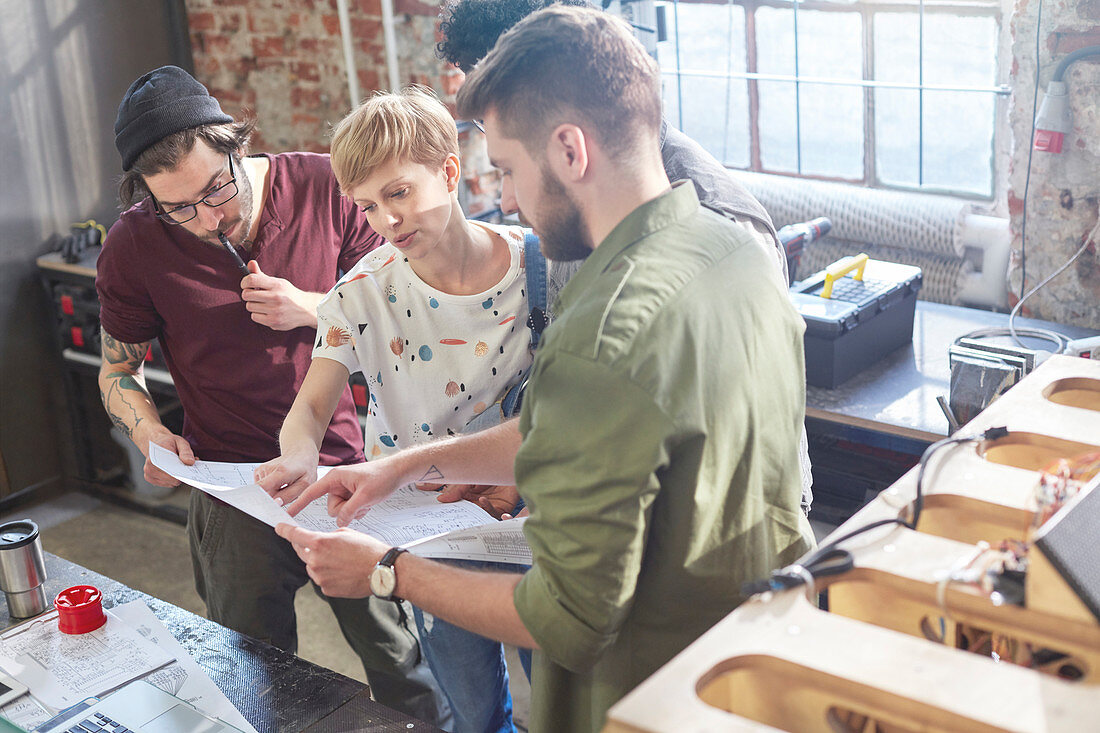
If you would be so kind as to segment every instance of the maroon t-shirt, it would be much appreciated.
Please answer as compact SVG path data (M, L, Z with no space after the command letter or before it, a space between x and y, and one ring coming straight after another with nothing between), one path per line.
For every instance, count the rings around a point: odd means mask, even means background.
M101 307L101 323L108 335L129 344L159 339L184 411L183 433L200 459L239 462L265 461L280 455L276 436L310 365L315 329L303 327L281 332L253 322L240 295L240 273L228 253L196 238L184 229L158 220L148 198L122 214L109 232L97 265L97 286ZM284 278L303 291L328 292L336 282L339 270L346 271L383 240L368 226L366 217L340 193L326 154L286 153L270 156L269 187L252 253L264 274ZM320 456L324 465L362 461L363 439L349 389L345 390L325 437Z

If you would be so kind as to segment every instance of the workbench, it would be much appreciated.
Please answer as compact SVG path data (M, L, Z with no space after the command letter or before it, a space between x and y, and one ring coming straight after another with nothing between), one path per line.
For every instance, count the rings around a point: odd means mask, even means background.
M102 592L104 609L136 600L144 601L170 632L232 703L260 733L357 731L423 733L438 731L435 727L372 701L367 685L304 660L295 655L239 633L50 553L44 553L47 577L45 585L46 597L52 599L63 589L78 585L93 585ZM0 604L0 630L23 620L10 618L6 604Z

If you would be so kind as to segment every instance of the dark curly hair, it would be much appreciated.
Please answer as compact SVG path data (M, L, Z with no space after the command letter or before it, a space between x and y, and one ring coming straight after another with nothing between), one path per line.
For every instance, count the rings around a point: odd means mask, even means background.
M528 15L556 3L572 6L585 6L589 4L586 0L450 0L441 12L440 32L444 40L437 44L437 55L445 61L453 64L467 74L493 48L499 36Z

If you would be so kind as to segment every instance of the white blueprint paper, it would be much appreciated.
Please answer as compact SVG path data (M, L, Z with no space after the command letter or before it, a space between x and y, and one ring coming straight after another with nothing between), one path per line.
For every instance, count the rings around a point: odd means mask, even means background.
M144 637L174 657L176 661L148 675L144 679L165 691L190 703L200 710L244 731L255 730L142 600L137 600L112 608L112 612Z
M426 538L407 544L407 549L414 554L440 559L466 559L526 565L532 565L532 555L521 528L528 517L520 517L464 530L458 530Z
M37 700L56 711L69 707L91 696L98 696L173 662L172 656L146 639L127 623L107 611L107 623L93 631L76 635L64 634L58 629L57 611L53 610L33 620L7 630L0 635L0 665L6 673L23 683Z
M49 712L28 693L5 705L0 710L0 714L8 721L17 725L21 728L28 731L54 717L54 713Z
M422 491L409 484L398 489L385 500L373 506L363 518L354 521L348 526L393 545L407 545L411 552L423 556L530 564L531 557L518 524L497 521L490 514L471 502L440 503L434 493ZM328 515L326 497L318 498L293 518L251 479L259 463L226 463L197 460L193 466L184 465L175 453L151 443L149 456L152 463L179 480L214 496L271 526L284 522L321 532L337 531L336 519ZM427 538L440 539L447 535L447 541L420 544L415 541ZM318 477L323 476L331 467L318 467ZM503 549L514 546L517 542L523 547L519 551Z

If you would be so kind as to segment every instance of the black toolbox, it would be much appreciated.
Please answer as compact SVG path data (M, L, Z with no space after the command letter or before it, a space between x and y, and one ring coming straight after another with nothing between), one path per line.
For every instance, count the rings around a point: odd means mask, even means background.
M922 273L918 267L873 260L864 255L845 258L793 286L790 291L793 302L806 322L806 331L804 336L807 384L833 389L896 349L911 341L917 296L922 284Z

